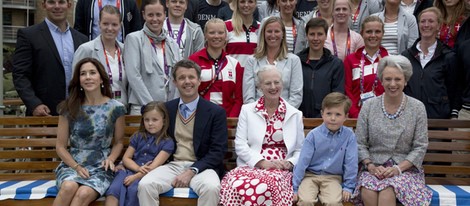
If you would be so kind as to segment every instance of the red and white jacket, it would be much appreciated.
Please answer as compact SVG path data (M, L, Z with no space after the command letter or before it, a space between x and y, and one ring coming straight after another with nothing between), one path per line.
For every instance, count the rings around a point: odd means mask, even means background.
M226 51L228 55L235 58L239 61L241 66L244 67L248 57L253 55L257 46L258 42L258 37L257 32L260 27L260 23L255 20L249 29L248 36L245 32L237 36L234 31L231 20L227 20L225 23L227 28L228 34L228 42L226 46Z
M222 55L218 61L220 70L217 80L213 81L216 77L215 60L209 57L206 48L204 48L188 57L189 59L197 63L201 68L201 83L198 92L204 98L214 103L223 107L226 111L228 117L238 117L243 103L242 89L243 73L243 69L235 58L228 56L225 51L222 51Z
M352 100L352 105L349 111L349 118L357 118L359 114L361 106L359 104L360 100L361 88L360 90L362 67L361 60L363 57L364 61L363 74L364 72L363 83L364 93L371 92L373 87L376 79L378 63L380 59L389 55L386 49L382 47L379 48L379 56L375 60L373 64L367 57L363 56L363 51L365 47L360 47L356 52L349 55L345 58L344 62L345 90L345 94ZM384 89L379 79L378 78L374 90L374 94L378 96L384 93Z

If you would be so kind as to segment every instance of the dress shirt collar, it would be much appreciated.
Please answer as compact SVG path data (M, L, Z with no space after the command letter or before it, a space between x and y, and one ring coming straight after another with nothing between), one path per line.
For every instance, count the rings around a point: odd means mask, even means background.
M67 21L66 26L66 30L63 32L61 31L59 27L46 18L45 17L45 21L50 31L58 32L63 33L68 32L70 28L70 27Z
M322 123L320 126L320 131L324 134L328 134L329 137L329 135L334 136L334 135L338 136L342 133L343 127L343 126L340 127L338 131L334 132L334 133L328 129L325 123Z

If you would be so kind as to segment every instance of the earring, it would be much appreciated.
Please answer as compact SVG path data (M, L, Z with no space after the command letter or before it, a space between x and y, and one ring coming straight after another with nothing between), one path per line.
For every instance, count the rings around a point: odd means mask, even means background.
M84 88L80 87L80 91L83 91L83 89Z
M104 88L104 86L105 85L101 84L101 88Z

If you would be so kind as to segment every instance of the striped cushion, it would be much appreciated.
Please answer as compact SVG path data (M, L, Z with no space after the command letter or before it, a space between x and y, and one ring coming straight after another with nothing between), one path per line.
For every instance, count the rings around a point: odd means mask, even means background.
M433 192L431 206L466 206L470 205L470 186L443 185L427 185Z
M54 180L38 180L34 181L0 181L0 200L11 199L21 200L34 199L41 199L47 197L56 197L58 192L56 185L55 187L56 181ZM196 194L192 189L188 188L176 188L160 195L166 197L192 198L199 198Z

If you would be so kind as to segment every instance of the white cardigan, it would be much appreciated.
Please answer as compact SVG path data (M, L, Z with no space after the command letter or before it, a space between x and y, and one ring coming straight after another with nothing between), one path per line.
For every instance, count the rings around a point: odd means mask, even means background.
M237 156L237 166L245 166L247 165L253 168L260 160L264 159L261 153L262 146L266 129L266 121L261 112L255 112L255 108L257 101L243 105L238 120L235 142L235 149ZM297 162L304 139L303 117L302 112L285 102L287 107L283 127L284 141L287 148L287 155L286 160L295 165Z

